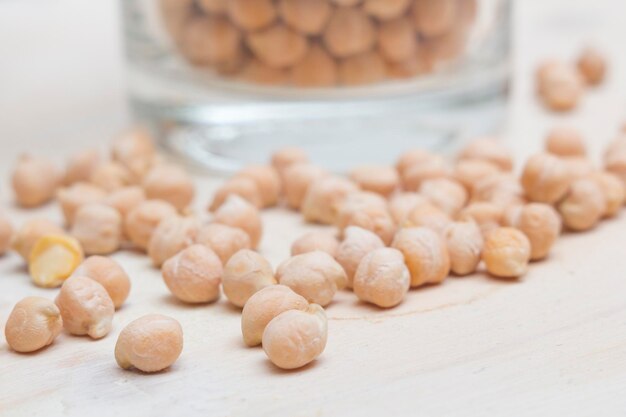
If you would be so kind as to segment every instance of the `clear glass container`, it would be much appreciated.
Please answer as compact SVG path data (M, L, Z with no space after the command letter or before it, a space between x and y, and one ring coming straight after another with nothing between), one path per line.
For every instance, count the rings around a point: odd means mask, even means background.
M313 160L334 170L343 170L353 153L363 162L390 163L403 149L420 147L442 151L455 148L465 138L494 132L504 119L509 72L510 0L123 0L124 17L131 105L138 119L152 127L164 148L214 170L232 171L247 163L264 161L272 151L284 146L301 146L311 153Z

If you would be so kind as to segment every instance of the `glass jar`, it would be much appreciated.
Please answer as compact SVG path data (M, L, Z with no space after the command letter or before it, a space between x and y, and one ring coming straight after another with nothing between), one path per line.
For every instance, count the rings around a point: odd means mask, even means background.
M138 118L152 127L166 149L216 170L232 171L247 163L264 161L272 151L284 146L301 146L312 154L312 159L334 170L344 170L350 154L357 154L361 162L388 163L406 148L452 149L467 137L493 132L504 118L509 68L510 0L123 0L131 104Z

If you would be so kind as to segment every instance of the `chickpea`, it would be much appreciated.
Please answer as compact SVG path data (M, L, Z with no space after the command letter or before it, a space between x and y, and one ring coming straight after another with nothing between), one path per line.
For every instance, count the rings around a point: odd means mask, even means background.
M228 15L233 22L241 28L247 31L256 31L269 26L276 20L277 14L273 4L272 0L232 0L228 2Z
M516 278L525 274L531 257L531 244L525 234L514 228L506 227L502 227L492 231L486 237L482 257L488 272L496 277L507 278Z
M146 201L146 196L143 188L136 186L128 186L116 190L112 192L104 199L103 203L114 208L119 212L124 220L128 214L128 213L145 201Z
M160 222L165 218L177 214L176 209L170 204L161 200L146 200L138 205L127 214L124 220L124 233L135 246L141 250L147 251L152 234Z
M199 227L197 219L190 217L184 217L176 215L172 215L163 219L155 229L151 236L148 248L148 255L151 259L154 266L159 267L167 260L191 245L195 242Z
M468 39L468 34L461 27L456 27L455 29L436 37L424 38L421 44L421 51L433 65L439 62L451 61L461 56L465 51L465 46Z
M13 309L7 320L5 328L5 336L8 344L14 351L22 353L34 352L51 344L61 331L63 327L60 311L52 301L41 297L26 297L17 303Z
M242 55L242 37L238 29L224 17L218 16L192 18L185 26L182 34L181 49L186 58L195 65L227 65L240 62Z
M179 357L183 348L183 332L181 326L175 319L159 314L149 314L130 322L120 333L115 348L115 359L119 366L124 369L135 368L143 372L149 373L161 371L171 366Z
M567 167L562 160L557 157L547 154L541 153L530 157L527 161L522 175L521 182L527 197L532 201L552 204L560 200L567 192L571 179Z
M332 9L327 1L313 0L279 0L278 5L278 12L282 19L291 27L299 32L309 35L317 35L321 34L326 25L331 14Z
M426 180L422 182L419 189L420 194L424 196L445 213L451 216L456 215L465 205L468 199L468 194L464 187L456 181L444 178Z
M194 12L194 0L159 0L159 14L167 31L177 40L178 40L185 26Z
M235 177L247 178L251 180L255 183L261 199L263 207L271 207L277 205L281 191L281 180L276 169L268 165L251 165L238 172Z
M284 180L284 173L287 168L297 163L308 163L308 157L306 153L303 149L295 147L285 147L278 150L272 154L271 158L271 162L272 166L276 169Z
M88 149L76 153L68 159L66 166L63 183L69 185L80 182L88 182L94 170L101 162L101 154L95 149Z
M335 258L345 272L347 280L347 286L351 288L355 273L362 259L371 251L385 247L384 242L375 234L368 230L355 226L349 226L345 231L343 240L339 245L336 251Z
M457 217L459 221L467 222L472 221L476 223L479 227L483 236L484 237L493 230L500 227L501 223L503 222L504 208L500 205L488 202L476 202L470 204L463 209Z
M330 0L330 2L336 5L341 6L355 6L361 3L364 0Z
M284 170L283 183L285 197L288 205L294 209L300 209L311 184L322 178L330 175L327 171L317 166L305 162L303 163L296 163Z
M252 248L257 248L262 237L263 229L261 218L258 209L237 195L230 195L226 200L217 210L214 214L214 219L216 223L238 228L244 230L249 236Z
M518 179L510 173L501 173L489 176L482 179L475 184L472 190L471 202L490 202L505 207L512 205L521 204L525 203L524 190Z
M312 44L307 53L301 60L292 67L291 72L291 80L293 84L299 87L328 87L337 84L338 74L337 65L331 56L318 44ZM319 0L305 0L313 2L319 3ZM290 0L282 0L285 1L292 1Z
M585 157L563 157L562 160L566 167L568 171L571 181L582 178L591 176L596 170L595 166L593 164L590 160Z
M309 47L307 38L304 36L282 24L278 24L265 30L249 34L246 39L246 44L259 60L273 68L284 68L292 66L301 60L306 54Z
M109 162L103 163L95 167L89 180L92 184L108 192L114 191L131 184L132 182L132 178L130 172L121 164L117 162L111 161Z
M427 227L441 235L444 235L446 229L452 221L451 217L437 207L431 204L425 204L416 207L410 212L405 220L404 227Z
M451 175L449 168L445 161L440 157L435 157L423 161L412 166L406 169L404 175L402 175L402 183L405 191L417 191L423 181L430 179L441 178L445 178Z
M83 260L83 252L79 242L71 237L64 235L53 235L45 235L38 239L30 253L28 264L29 268L29 272L34 283L39 286L50 288L59 286L72 274L75 269Z
M125 132L116 138L113 142L111 148L111 153L112 159L122 165L126 170L130 182L139 182L152 166L156 156L156 151L154 141L149 131L142 127L136 127Z
M404 192L393 195L389 201L389 211L396 224L400 225L404 224L409 214L418 206L431 204L428 199L421 195L413 192Z
M116 251L120 248L122 237L122 218L118 211L111 207L103 204L89 204L81 206L76 213L71 230L71 234L80 242L86 254L95 254L100 255L112 253Z
M71 226L73 223L75 214L79 208L85 205L103 202L107 196L106 192L100 188L89 183L77 182L68 187L60 189L57 194L57 199L61 208L67 225Z
M411 0L365 0L363 8L366 13L380 20L388 20L397 18L403 15L409 8Z
M438 233L426 227L418 227L414 228L406 228L402 229L397 233L391 247L399 250L403 253L406 264L411 274L411 287L418 287L427 284L436 284L441 282L448 276L450 269L450 258L445 243Z
M210 14L224 14L227 12L228 2L230 0L198 0L197 2L200 7L205 13Z
M306 311L290 310L283 312L271 320L266 327L262 339L263 349L272 363L281 369L293 369L300 368L315 360L324 350L327 338L327 319L323 308L315 304L311 304Z
M288 287L283 285L273 285L264 288L253 294L243 307L241 321L241 326L244 342L251 347L261 344L264 331L268 324L277 316L285 311L294 310L307 311L309 304L306 299L296 293Z
M476 159L467 159L458 161L454 169L453 178L460 183L471 193L476 184L488 177L496 175L501 172L498 166L486 160Z
M339 241L333 234L322 231L315 231L307 233L294 241L291 247L291 255L294 256L319 250L328 253L330 256L335 257L339 246Z
M589 178L575 180L570 186L568 193L558 205L558 210L562 218L565 225L570 229L576 231L584 231L593 228L599 221L606 211L607 205L605 196L598 183Z
M457 8L455 0L415 0L413 4L412 11L413 24L418 32L425 37L436 37L441 36L453 30L457 16Z
M445 233L446 242L450 258L450 268L453 273L460 276L471 274L475 272L481 259L481 255L484 243L483 237L480 229L476 223L472 221L466 222L455 222L450 224Z
M401 303L409 289L411 280L409 271L404 262L404 258L403 253L396 249L390 248L381 248L372 251L363 257L354 276L353 285L355 293L360 300L372 303L380 307L387 308L395 306Z
M458 157L460 161L467 160L480 160L489 162L493 164L503 171L511 171L513 168L513 158L510 152L497 138L487 137L483 137L471 141L462 149Z
M195 192L193 182L189 175L179 167L171 165L157 165L148 172L143 181L143 187L148 199L167 201L180 211L182 211L190 205L194 197Z
M603 171L592 173L590 177L599 186L603 193L606 201L606 209L604 215L606 217L611 217L616 215L624 204L626 200L626 189L623 184L617 176L611 173Z
M607 68L607 64L606 59L601 52L593 48L586 48L581 53L577 61L578 71L584 79L587 84L592 85L600 84L604 80Z
M346 273L339 263L332 258L329 254L321 251L315 251L294 256L282 263L277 270L277 277L279 284L288 286L297 293L304 297L309 302L318 304L324 306L330 304L337 291L344 288L347 282Z
M413 149L403 153L398 159L396 163L396 169L402 178L405 175L407 170L414 166L422 163L426 163L432 159L436 159L440 162L444 162L441 157L430 152L422 149Z
M418 45L418 40L410 21L405 16L384 22L380 26L378 32L378 46L383 57L390 62L402 62L408 60L416 54Z
M242 80L248 82L263 85L271 86L285 84L288 80L288 73L283 69L272 68L264 63L257 59L249 59L241 71L239 75Z
M212 302L218 299L220 295L220 287L223 271L222 263L218 256L210 249L204 245L196 244L186 248L164 262L162 269L163 278L168 288L176 298L186 303L205 303Z
M387 202L383 197L378 194L367 192L355 192L349 194L340 206L337 216L336 225L342 233L349 226L358 226L364 229L372 231L380 237L385 244L390 244L396 231L396 225L389 212Z
M216 190L209 208L210 211L215 211L221 206L230 195L235 195L239 196L250 203L257 208L261 208L263 205L263 199L261 191L255 181L248 177L233 177L225 182Z
M532 203L522 206L517 206L511 207L505 211L503 218L503 225L516 228L524 233L529 240L531 247L531 260L539 260L545 258L549 253L561 231L561 219L559 215L552 206L542 203Z
M49 201L55 196L56 190L61 182L61 173L54 164L46 159L34 157L27 155L22 155L18 160L13 172L12 179L12 184L17 204L25 208L41 206Z
M225 265L223 273L223 290L225 295L232 304L238 307L243 307L249 298L255 293L261 289L268 286L275 285L276 281L272 267L267 260L257 253L251 250L243 249L233 255Z
M239 228L216 223L212 223L203 226L198 230L195 241L196 243L204 245L215 252L220 259L222 264L226 264L232 255L243 249L251 249L251 243L250 238L246 232Z
M572 66L562 63L555 63L544 68L540 73L539 89L541 94L540 96L545 106L555 111L566 111L571 110L577 106L581 98L583 91L583 80L579 73Z
M381 166L365 165L354 168L350 173L350 179L360 186L359 187L365 191L369 191L377 193L385 197L389 197L399 186L399 177L397 172L394 168L386 166Z
M373 83L381 81L386 77L386 66L384 61L378 53L374 51L370 51L343 59L339 64L339 80L342 85L351 86L355 86Z
M12 224L9 220L4 214L0 213L0 256L4 255L7 251L11 245L12 240L14 232Z
M376 34L375 27L372 21L365 12L358 8L342 7L338 7L333 13L326 27L323 37L324 43L331 54L338 58L343 58L360 54L372 49L376 40Z
M79 276L73 276L66 280L63 284L55 302L59 309L63 320L63 326L70 333L74 335L87 335L94 339L102 338L110 332L115 309L114 304L104 287L99 283L91 278Z
M586 155L586 151L584 141L582 137L578 131L572 128L566 127L558 127L551 130L546 138L545 147L547 152L554 155L564 157L582 157Z
M416 54L401 62L387 62L387 76L391 78L402 79L411 78L421 74L427 74L433 71L433 63L429 56L421 49L418 48L418 50Z
M606 154L605 152L604 160L605 170L619 177L622 182L626 185L626 147L622 148L614 147L608 147Z
M130 278L121 265L111 258L100 256L90 256L83 261L73 273L72 276L80 276L89 278L101 284L105 289L113 302L115 309L119 309L123 305L129 294L131 286Z
M339 208L349 194L358 190L358 187L351 181L342 177L334 176L325 176L313 182L309 187L302 204L301 210L305 220L311 222L318 222L324 224L332 224L336 222Z
M11 245L13 249L22 257L22 259L28 262L31 251L40 238L47 235L60 235L64 234L63 229L50 220L43 218L34 218L27 221L18 229L13 238Z

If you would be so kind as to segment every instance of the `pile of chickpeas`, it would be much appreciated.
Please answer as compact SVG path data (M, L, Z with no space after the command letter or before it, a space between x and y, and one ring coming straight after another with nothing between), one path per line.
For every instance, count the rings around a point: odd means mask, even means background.
M161 0L162 19L178 50L187 62L195 67L210 69L221 75L242 81L266 85L290 85L298 87L317 87L350 86L376 83L387 79L408 78L432 72L439 63L449 61L462 54L477 12L477 0Z

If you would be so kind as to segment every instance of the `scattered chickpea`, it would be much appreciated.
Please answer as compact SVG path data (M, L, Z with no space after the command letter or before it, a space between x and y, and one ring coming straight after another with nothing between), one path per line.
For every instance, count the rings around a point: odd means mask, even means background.
M337 64L329 54L318 44L312 44L307 53L302 59L291 68L291 81L295 86L308 88L315 87L326 87L333 86L337 83L338 73ZM318 0L304 0L316 3L322 3ZM282 0L285 2L289 2L293 0Z
M144 190L139 186L128 186L113 191L104 199L103 203L114 208L119 212L123 219L136 207L147 200Z
M246 43L257 58L272 68L285 68L293 65L300 61L307 53L309 46L308 41L306 37L282 24L278 24L265 30L249 34L246 39Z
M415 164L407 168L402 176L402 184L405 191L417 191L423 181L430 179L450 177L451 173L449 167L443 158L439 157L434 157Z
M160 267L165 261L191 245L195 242L199 226L197 219L190 217L184 217L177 215L172 215L163 219L154 230L150 239L147 252L152 261L154 266Z
M34 283L39 286L50 288L60 286L73 272L83 260L83 251L78 241L72 237L62 234L51 234L42 236L37 240L30 253L28 262L29 272Z
M456 215L465 205L468 199L468 194L464 187L459 183L453 180L445 178L429 179L422 182L419 189L419 193L424 196L440 209L450 216Z
M355 86L373 83L381 81L385 78L387 69L385 62L377 51L368 51L363 53L345 58L340 61L338 70L339 80L341 84L348 86Z
M4 214L0 213L0 256L4 255L10 247L13 237L14 232L13 227L11 223L8 218Z
M344 239L339 245L336 251L335 258L344 270L346 275L348 287L352 287L353 279L356 271L362 259L371 251L385 247L384 243L379 236L368 230L354 226L349 226L344 233Z
M322 231L315 231L307 233L294 241L291 247L291 255L294 256L319 250L328 253L330 256L335 257L339 245L339 241L333 234Z
M511 152L503 145L501 141L496 138L487 137L471 140L459 153L459 160L480 160L489 162L493 164L503 171L511 171L513 168L513 158Z
M100 256L90 256L83 261L73 273L72 276L80 276L89 278L101 284L105 289L113 302L115 309L119 309L123 305L129 294L131 286L131 282L129 277L120 264L111 258Z
M233 177L222 184L216 191L213 197L209 210L214 211L220 207L230 195L235 195L239 196L258 208L263 207L263 199L261 191L255 181L248 177Z
M120 333L115 348L115 359L119 366L124 369L136 368L140 371L148 373L161 371L171 366L179 357L183 348L183 332L181 326L175 319L159 314L149 314L130 322Z
M268 261L259 254L251 250L243 249L233 255L225 265L223 273L223 290L225 295L232 304L238 307L243 307L249 298L256 292L265 287L276 284L276 280L274 276L274 271Z
M125 132L116 138L113 142L111 148L111 158L125 168L125 175L124 179L126 183L135 182L139 182L151 168L154 162L156 155L154 140L148 130L142 127L136 127ZM108 188L110 191L115 188Z
M451 31L456 23L457 9L456 1L452 0L414 0L412 11L413 22L416 29L421 34L426 37L436 37L441 36Z
M577 130L569 127L558 127L551 130L546 137L545 146L547 152L554 155L564 157L584 157L586 154L586 150L583 138Z
M232 255L243 249L251 249L251 243L250 238L246 232L239 228L229 226L216 223L211 223L206 225L201 226L198 231L195 239L195 243L204 245L215 252L220 259L222 264L226 264Z
M396 169L401 177L403 178L407 170L412 167L419 164L425 163L433 159L443 162L441 157L426 150L420 149L411 149L401 154L396 163Z
M502 227L492 231L486 237L482 257L488 272L496 277L507 278L516 278L521 276L526 273L531 254L531 244L525 234L514 228L506 227Z
M180 211L186 209L191 203L194 197L195 191L192 179L185 171L176 166L164 164L153 167L146 175L143 181L143 186L147 198L161 200L168 202Z
M339 7L333 13L326 27L323 37L324 42L328 50L336 57L343 58L360 54L370 50L373 46L376 40L375 26L369 16L359 8Z
M389 201L389 211L396 224L401 225L405 222L408 216L416 207L421 205L430 204L430 202L423 196L414 192L402 192L404 193L399 193L392 196Z
M452 221L452 218L439 208L431 204L424 204L416 207L409 213L404 222L403 227L426 227L442 235L444 234L446 229Z
M57 193L57 201L58 201L64 216L66 224L70 226L73 224L75 214L80 207L89 204L103 202L107 196L107 193L102 189L89 183L80 182L76 182L68 187L59 189Z
M476 184L488 177L494 176L501 172L500 168L493 163L482 159L464 159L459 161L458 161L454 168L453 178L460 183L471 193Z
M476 202L470 204L463 209L457 217L458 220L466 222L471 221L475 222L479 227L483 236L484 237L493 230L500 227L503 220L504 208L498 204L487 202Z
M64 328L73 335L87 335L94 339L102 338L110 332L115 309L114 304L106 290L101 284L90 278L79 276L72 276L64 282L56 299L56 303L62 316Z
M284 170L283 183L283 189L287 203L292 209L300 209L311 184L324 177L330 175L327 171L317 166L306 162L302 163L297 163L293 164Z
M118 211L111 207L103 204L86 204L79 208L75 215L73 224L71 229L71 233L81 244L86 254L91 255L95 254L100 255L109 254L116 251L120 248L122 237L122 218Z
M409 289L411 280L409 271L404 262L404 258L403 253L396 249L390 248L380 248L370 252L364 256L359 265L354 276L353 285L355 293L360 300L372 303L380 307L387 308L395 306L401 303Z
M60 311L52 301L45 298L31 296L23 299L15 305L7 320L5 327L5 336L8 344L14 351L22 353L34 352L51 344L61 331L63 327Z
M60 235L64 234L63 229L50 220L43 218L34 218L27 221L18 229L13 238L11 246L26 262L28 262L31 251L40 238L46 235Z
M604 80L607 68L607 64L606 59L601 52L593 48L585 48L582 52L577 61L578 71L584 79L587 84L592 85L600 84Z
M396 231L396 225L389 211L387 202L383 197L378 194L370 192L353 192L348 195L340 206L337 215L336 224L341 234L349 226L358 226L364 229L372 231L380 237L385 244L390 244Z
M561 159L566 167L571 181L578 179L587 177L591 176L595 171L596 173L596 168L592 162L585 157L566 157Z
M230 19L241 28L247 31L256 31L267 27L273 23L277 16L272 0L229 0L227 9Z
M317 35L321 34L331 14L332 9L328 2L316 0L278 0L278 12L282 19L292 28L302 33L309 35Z
M411 23L409 19L405 17L402 17L382 22L378 31L378 45L381 53L386 60L390 62L403 62L415 56L418 46L418 39Z
M273 153L271 159L271 163L283 178L283 181L285 178L283 174L285 170L292 165L298 163L308 163L308 157L306 153L303 149L295 147L286 147L280 149Z
M218 256L210 249L204 245L196 244L186 248L167 260L163 265L162 270L163 278L168 288L176 298L187 303L205 303L212 302L218 299L220 295L220 287L223 271L222 263Z
M369 191L377 193L385 197L389 197L399 186L400 179L397 172L394 168L386 166L378 166L367 165L354 168L350 173L350 179L360 186L359 187L365 191Z
M363 7L364 11L375 18L382 20L388 20L396 18L404 14L408 9L411 3L411 0L365 0Z
M599 184L592 179L588 178L584 178L576 180L570 185L569 190L563 200L559 202L557 207L565 225L571 230L580 231L588 230L594 227L606 212L607 204L605 196Z
M331 303L337 290L343 289L346 285L346 274L341 265L334 260L329 254L321 251L315 251L294 256L284 262L277 268L277 278L279 283L287 286L310 302L325 306Z
M606 217L611 217L616 215L625 203L626 199L626 189L624 185L617 176L611 173L603 171L599 171L591 174L590 178L599 186L603 193L606 201L606 209L604 215Z
M142 250L147 250L152 234L160 222L165 218L176 214L176 209L170 204L161 200L146 200L138 205L127 214L124 220L124 233L136 247Z
M281 180L276 169L268 165L252 165L243 169L236 174L236 177L247 178L251 180L255 183L261 199L263 207L271 207L277 205L281 191Z
M615 146L610 146L605 154L604 159L605 170L619 177L622 182L626 187L626 145L623 148Z
M110 161L101 164L94 168L94 169L89 180L92 184L108 192L111 192L131 184L132 180L130 172L120 163L114 161Z
M504 207L519 204L523 204L527 201L524 196L524 190L518 178L509 173L500 173L483 178L477 182L472 189L471 202L489 202Z
M281 369L294 369L302 367L315 360L323 351L326 345L327 337L327 319L323 308L315 304L311 304L306 311L296 310L289 310L281 313L270 321L263 332L262 343L265 352L272 363Z
M524 168L521 179L521 183L528 198L532 201L552 204L558 201L566 194L571 181L568 169L561 159L550 154L540 153L532 156L528 159Z
M263 229L261 218L257 208L242 198L236 195L230 195L226 200L214 213L214 219L216 223L222 224L233 227L239 228L245 231L249 236L252 248L257 248L262 237Z
M89 181L94 170L101 162L101 154L95 149L87 149L76 153L69 158L67 162L63 182L67 185L71 185L78 182L87 182Z
M481 259L481 255L484 243L483 237L480 229L476 223L471 220L466 222L453 222L446 230L445 236L450 259L450 268L453 273L460 276L467 275L475 272Z
M540 93L540 97L545 105L552 110L557 111L566 111L571 110L577 106L581 98L583 91L583 82L582 78L575 68L567 64L558 62L554 62L544 66L538 73L538 88Z
M503 219L503 225L516 228L524 233L529 240L531 247L531 260L539 260L545 258L556 241L561 231L561 219L559 215L552 206L542 203L532 203L522 206L514 206L506 210Z
M342 177L334 176L327 176L314 181L309 187L302 204L301 210L305 220L311 222L318 222L324 224L332 224L336 222L338 210L345 199L347 195L358 190L358 186L351 181Z
M244 342L249 346L256 346L261 344L264 331L269 322L281 313L291 310L299 310L304 311L308 309L309 304L305 298L299 295L285 285L274 285L264 288L253 294L243 307L241 321L241 326Z
M16 202L21 206L27 208L36 207L46 203L52 199L55 195L57 187L61 184L62 177L60 172L56 166L49 160L28 155L22 155L18 160L13 172L12 181L13 190L15 194Z
M397 233L391 247L399 250L403 253L406 264L411 274L411 287L418 287L427 284L434 284L442 282L448 275L450 270L450 258L445 243L438 233L426 227L418 227L414 228L406 228L402 229Z

